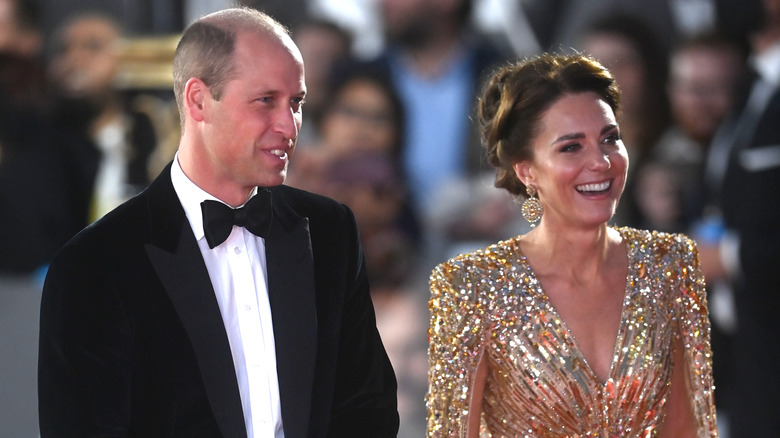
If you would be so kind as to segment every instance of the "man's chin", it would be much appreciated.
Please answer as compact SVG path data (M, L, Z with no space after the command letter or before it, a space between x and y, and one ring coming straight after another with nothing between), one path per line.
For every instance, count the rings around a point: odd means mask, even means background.
M261 182L256 185L262 187L272 187L282 185L286 180L286 170L284 173L277 176L270 177L264 178Z

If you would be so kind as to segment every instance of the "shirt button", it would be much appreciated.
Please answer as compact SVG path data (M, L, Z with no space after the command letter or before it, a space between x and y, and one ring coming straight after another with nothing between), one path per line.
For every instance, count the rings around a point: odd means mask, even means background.
M245 305L245 310L247 311L251 311L251 309L252 309L250 305Z
M237 255L241 254L241 249L239 247L235 247L234 250L235 254Z

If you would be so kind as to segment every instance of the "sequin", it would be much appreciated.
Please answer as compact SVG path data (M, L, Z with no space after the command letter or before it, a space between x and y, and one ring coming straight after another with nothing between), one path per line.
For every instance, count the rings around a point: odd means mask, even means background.
M489 369L482 403L481 437L504 437L570 438L579 437L653 437L663 422L671 377L674 341L679 338L685 347L687 376L699 437L717 437L706 297L695 244L683 235L619 228L620 232L629 249L629 270L622 317L609 378L606 382L599 381L578 349L573 337L558 316L520 250L517 238L495 244L485 249L456 257L438 266L431 275L429 374L429 389L426 399L429 437L465 437L467 432L471 390L477 365L483 354Z

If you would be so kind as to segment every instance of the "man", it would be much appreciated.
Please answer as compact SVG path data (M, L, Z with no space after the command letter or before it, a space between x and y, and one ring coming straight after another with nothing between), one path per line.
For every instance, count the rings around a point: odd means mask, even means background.
M413 201L419 212L426 218L443 187L455 180L473 175L481 170L481 150L476 132L468 123L477 91L481 87L483 76L492 68L510 57L507 48L470 27L473 0L439 1L418 0L404 1L382 0L380 4L386 41L386 49L368 63L379 71L387 71L401 96L405 111L405 135L402 156L404 169L414 190Z
M720 34L707 32L681 41L672 51L669 64L669 79L666 88L671 114L671 123L648 152L647 160L638 171L634 194L641 217L645 222L647 228L689 232L694 224L701 220L706 197L703 176L707 150L716 131L733 107L740 78L744 73L744 55L738 45ZM664 181L653 179L654 175L663 176ZM723 381L719 381L719 388L723 388Z
M184 126L177 156L149 188L79 234L55 257L47 277L41 311L39 386L41 436L224 437L394 437L398 427L395 377L377 332L357 231L351 211L333 201L282 185L299 130L305 89L302 57L286 31L268 16L252 9L226 9L198 20L184 31L174 59L174 90ZM209 225L221 222L208 207L236 216L246 228L225 222L221 235ZM260 205L260 213L228 208L248 203L247 210Z
M780 197L777 192L780 182L780 90L780 0L762 0L764 11L763 22L753 35L749 63L751 69L750 86L738 105L736 113L727 118L713 140L708 151L706 181L715 198L714 204L722 214L722 223L701 236L699 247L703 271L709 283L727 280L733 291L736 326L733 336L731 385L723 400L728 414L729 436L757 438L774 437L780 429L780 418L777 414L780 403L780 384L775 365L780 357L780 327L777 323L777 310L780 306L780 271L777 266L780 255Z

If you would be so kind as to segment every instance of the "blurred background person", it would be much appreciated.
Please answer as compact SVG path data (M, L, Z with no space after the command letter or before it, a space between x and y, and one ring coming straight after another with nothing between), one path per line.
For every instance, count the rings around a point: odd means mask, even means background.
M762 13L760 0L657 0L653 1L637 0L523 0L521 8L542 50L552 50L577 46L581 34L587 29L588 25L602 16L614 14L627 15L641 21L652 30L666 52L682 40L707 31L716 30L741 45L747 45L748 34L753 28L755 19Z
M649 151L648 156L652 169L639 169L639 173L657 173L662 168L668 168L664 183L658 184L659 180L639 175L634 192L641 218L645 221L646 226L667 231L690 232L695 224L702 219L706 196L703 176L706 154L715 133L727 115L733 108L739 80L744 74L746 55L737 43L720 34L709 32L681 41L672 51L669 66L669 79L666 90L670 107L670 125ZM674 198L663 201L663 195L655 190L664 185L668 187L666 194ZM642 197L655 194L655 202Z
M420 232L416 213L410 202L409 187L401 168L400 157L404 142L404 107L393 85L386 76L368 67L353 69L347 69L334 72L317 127L320 135L316 143L296 151L295 166L291 166L287 184L335 197L354 209L358 222L365 217L365 231L361 226L361 237L366 248L372 247L377 251L388 250L387 242L381 245L372 245L370 241L374 234L379 234L387 227L396 228L399 248L407 248L398 262L406 265L396 283L403 283L413 264L414 254L420 247ZM369 271L381 278L384 274L380 266L372 270L368 261ZM365 189L365 195L374 194L375 198L354 194ZM367 206L363 201L377 201L377 206ZM399 268L384 266L393 272ZM367 169L360 169L362 163Z
M0 0L0 85L4 90L6 100L2 105L18 105L36 110L42 110L45 105L45 91L42 85L45 75L42 62L42 52L44 41L44 35L40 25L40 12L37 4L29 0Z
M81 214L85 225L97 219L147 186L151 179L147 163L157 144L156 134L148 115L133 108L115 86L114 82L119 68L120 59L119 44L122 33L118 23L107 15L88 13L71 17L55 32L51 43L52 51L48 72L55 100L55 122L72 134L72 141L65 145L73 193L71 199L73 208Z
M458 228L459 235L450 233L454 229L437 220L445 215L452 222L468 211L479 211L470 202L484 199L471 197L470 189L486 167L480 154L479 138L473 125L474 99L483 79L499 64L511 58L513 54L504 36L482 30L473 25L475 1L382 0L379 4L379 18L384 34L384 46L379 54L367 60L367 64L387 74L399 93L405 110L404 139L399 159L410 191L410 200L422 224L423 262L427 271L447 252L467 236L471 240L478 240L471 231ZM453 186L466 187L470 190L452 190Z
M777 192L780 185L780 104L780 0L764 0L763 20L753 35L749 64L750 69L748 93L739 99L737 110L727 119L716 135L709 149L706 173L708 187L714 195L714 205L721 211L722 223L711 226L708 233L700 233L702 263L708 282L726 280L733 287L736 316L736 328L734 332L732 390L728 392L729 426L731 437L775 437L780 426L777 408L780 404L780 384L775 365L780 358L780 327L777 323L776 312L780 305L780 270L776 269L780 256L780 197Z
M348 64L349 68L335 65L328 74L319 116L310 122L316 126L310 129L317 132L316 136L301 141L296 152L296 166L291 168L287 184L315 192L322 189L322 179L330 161L350 154L371 152L387 156L396 165L400 165L400 157L404 136L404 107L392 82L382 73L372 68Z
M425 216L437 191L450 180L480 170L478 139L468 118L473 111L473 99L483 77L489 69L510 56L506 48L471 26L473 0L440 1L418 0L382 0L380 4L381 20L385 36L384 50L375 59L368 61L389 74L399 92L406 111L404 148L401 154L404 171L413 190L411 199L421 215Z
M64 199L61 162L55 155L54 136L50 131L48 113L51 98L46 94L45 71L42 56L43 33L39 26L39 14L36 5L27 0L0 0L0 275L28 275L47 264L52 255L70 236L66 225L68 221L66 215L70 207Z
M49 100L45 90L45 71L42 58L44 32L40 23L40 10L37 3L27 0L0 0L0 368L0 428L3 436L34 438L38 436L36 379L37 345L42 272L57 249L70 237L64 226L69 208L62 191L61 162L55 158L47 113Z

